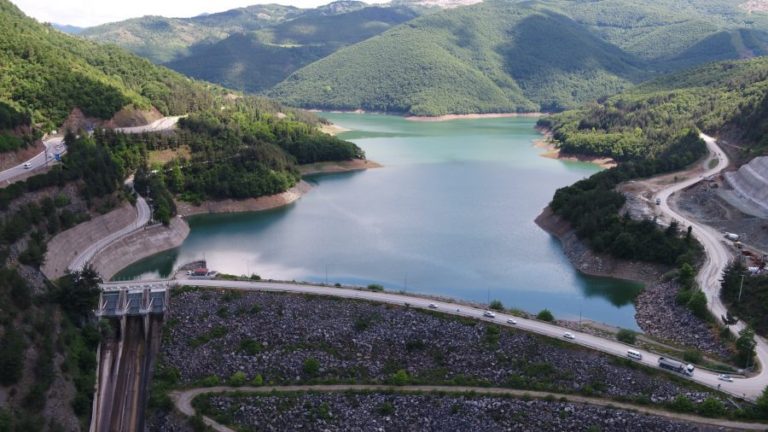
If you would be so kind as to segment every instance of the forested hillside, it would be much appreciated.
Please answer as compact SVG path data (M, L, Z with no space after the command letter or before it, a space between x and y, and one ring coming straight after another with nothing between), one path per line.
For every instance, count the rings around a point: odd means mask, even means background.
M768 147L768 141L764 137L768 129L768 58L757 58L752 60L719 62L654 80L612 97L604 101L542 119L539 124L552 130L554 139L563 152L614 157L618 160L637 160L655 156L666 150L683 129L697 128L709 132L715 132L725 127L730 128L748 144L746 156L764 153Z
M336 13L321 13L317 10L306 12L297 18L253 32L237 33L217 43L196 45L189 48L188 54L164 65L190 76L221 84L229 88L252 92L256 92L270 88L283 80L294 71L326 56L345 46L364 40L416 16L410 9L389 7L367 7Z
M41 124L54 128L61 124L74 107L80 108L86 115L108 120L118 111L129 105L139 109L158 108L163 114L182 114L198 107L212 105L217 96L216 91L212 86L195 83L179 74L164 68L155 67L148 61L127 53L117 47L103 46L63 34L26 17L8 0L0 0L0 26L3 30L0 40L0 65L2 72L0 83L0 125L7 130L19 125Z
M299 15L302 11L295 7L271 4L267 5L255 5L218 13L189 18L168 18L156 16L148 16L84 29L79 36L98 42L115 44L158 63L168 62L187 55L189 48L197 44L214 43L233 34L261 29L265 26L272 25Z
M89 115L107 119L126 105L188 115L177 132L128 135L98 128L92 132L68 131L64 139L68 150L60 164L55 164L46 172L0 188L0 432L76 431L88 429L94 386L97 349L101 335L93 313L98 295L99 275L89 269L53 281L46 279L39 269L45 260L48 241L58 233L136 199L134 192L123 184L128 175L136 174L135 184L152 198L155 219L168 224L175 211L175 195L192 199L259 196L284 191L298 181L298 163L364 157L358 147L317 131L318 119L310 113L289 109L267 99L240 96L187 78L114 47L104 47L64 35L29 18L6 0L0 0L0 132L0 154L57 126L74 107ZM184 148L169 164L149 167L149 156L153 150L171 151ZM20 129L27 134L17 138Z
M657 74L711 61L766 54L768 22L763 14L749 14L738 8L738 2L727 0L646 2L631 0L570 1L544 0L529 2L490 0L480 4L449 10L415 19L390 31L335 53L296 72L269 93L290 104L301 106L340 109L365 109L429 115L452 113L503 111L562 110L612 94Z

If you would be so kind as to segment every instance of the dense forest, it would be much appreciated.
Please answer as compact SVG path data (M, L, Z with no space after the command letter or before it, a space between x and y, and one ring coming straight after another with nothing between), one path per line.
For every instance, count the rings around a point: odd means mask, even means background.
M617 167L595 174L589 178L558 190L550 204L552 210L571 224L580 238L585 239L595 252L605 252L619 258L661 263L668 265L694 264L701 247L691 237L691 232L681 233L674 224L663 231L651 220L636 221L619 213L626 199L622 194L614 190L619 183L636 178L647 177L662 173L678 170L694 162L705 154L706 146L694 131L681 131L667 151L655 157L623 163Z
M745 156L760 154L768 148L768 142L764 137L768 129L768 58L757 58L744 61L727 61L708 65L648 82L604 101L542 119L538 124L552 131L554 141L564 153L609 156L621 161L642 159L658 156L674 142L680 130L694 128L706 131L717 131L728 127L749 144Z
M103 46L63 34L26 17L9 0L0 0L0 28L4 29L0 42L0 63L3 69L3 78L0 82L0 124L3 129L12 129L19 125L44 123L46 130L55 129L76 106L89 116L107 120L127 105L142 109L156 108L165 114L183 114L191 110L211 107L222 91L206 84L198 83L170 70L154 66L146 60L127 53L114 46Z
M759 334L764 337L768 334L768 274L752 275L743 264L737 261L733 263L725 270L722 280L722 289L720 294L724 302L733 315L746 322Z
M543 0L531 2L490 1L420 17L373 38L339 51L296 72L268 93L292 105L336 109L362 109L426 115L502 111L559 111L612 94L658 74L712 61L748 57L765 53L768 22L763 15L749 15L732 2L719 0L701 2L609 0L582 2Z
M245 33L237 33L219 42L192 46L186 55L164 65L189 76L217 83L233 89L251 92L257 92L268 89L282 81L293 72L336 51L345 46L367 39L416 16L410 9L391 7L366 7L340 13L321 15L306 12L297 18L257 31Z

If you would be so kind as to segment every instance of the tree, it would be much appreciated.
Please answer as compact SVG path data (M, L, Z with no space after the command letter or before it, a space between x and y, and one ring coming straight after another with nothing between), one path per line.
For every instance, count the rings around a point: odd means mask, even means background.
M96 307L100 291L99 286L102 280L98 272L88 265L82 271L68 273L58 281L59 289L57 296L58 302L64 311L68 313L74 322L81 322L89 317L91 313Z
M758 413L762 418L768 418L768 386L763 391L761 395L757 398L755 406Z
M554 317L552 313L548 309L544 309L538 313L536 317L540 320L550 322L554 321Z
M16 384L22 375L22 370L24 362L24 353L26 345L22 336L13 325L7 325L5 334L0 341L0 384L6 386Z
M233 374L229 377L228 384L231 386L239 387L245 384L247 380L245 373L242 371L238 371Z
M501 301L499 300L492 300L489 306L490 309L498 311L503 311L504 309L504 307Z
M688 301L687 305L694 315L698 317L704 319L707 315L707 300L705 294L700 290L696 290L691 296Z
M692 266L687 263L683 263L680 267L679 271L678 280L683 287L683 288L688 289L692 287L694 280L695 272Z
M755 354L756 343L754 338L755 334L751 328L745 328L740 332L735 344L737 352L737 361L741 366L746 367L752 365Z

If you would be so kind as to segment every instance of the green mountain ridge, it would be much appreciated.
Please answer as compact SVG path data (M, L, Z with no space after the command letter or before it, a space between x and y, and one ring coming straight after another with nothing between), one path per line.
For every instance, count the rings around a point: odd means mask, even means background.
M267 89L284 80L289 74L302 67L326 56L343 47L371 37L389 28L413 18L415 14L410 9L372 7L356 8L348 6L349 11L328 14L314 9L297 18L253 32L234 34L219 42L191 47L187 56L170 62L164 65L187 75L221 84L227 87L250 92L256 92ZM338 6L333 10L338 10L339 2L331 4Z
M738 8L738 2L728 0L680 1L662 0L652 3L629 0L566 1L562 0L517 1L489 0L482 3L423 16L302 68L266 94L290 104L303 107L335 109L361 109L427 115L480 112L558 111L616 93L653 76L708 62L762 55L768 52L768 18L763 14L748 14Z

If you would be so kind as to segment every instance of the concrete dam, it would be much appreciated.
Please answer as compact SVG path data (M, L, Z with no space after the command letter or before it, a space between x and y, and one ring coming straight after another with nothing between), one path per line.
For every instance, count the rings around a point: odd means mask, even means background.
M103 284L99 305L96 315L109 323L110 328L99 347L96 386L90 432L128 432L143 431L148 391L156 356L159 351L162 338L162 326L169 299L169 286L157 286L147 285L116 289L111 289L107 284Z

